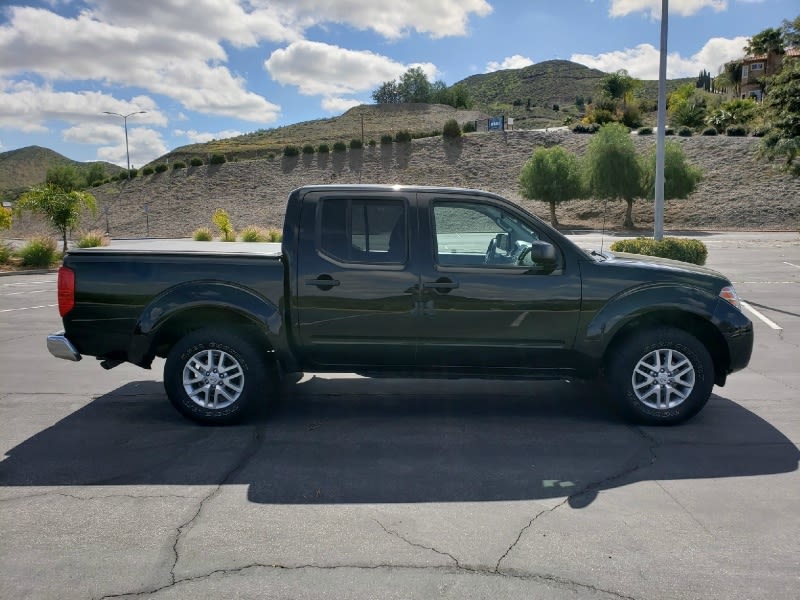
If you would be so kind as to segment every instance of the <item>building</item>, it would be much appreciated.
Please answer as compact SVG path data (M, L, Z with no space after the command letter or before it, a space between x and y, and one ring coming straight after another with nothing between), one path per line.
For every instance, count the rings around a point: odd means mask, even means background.
M747 56L742 59L740 91L741 98L753 98L758 101L762 101L764 94L764 81L766 77L772 76L780 72L784 57L800 57L800 48L787 48L784 54L771 53L754 56Z

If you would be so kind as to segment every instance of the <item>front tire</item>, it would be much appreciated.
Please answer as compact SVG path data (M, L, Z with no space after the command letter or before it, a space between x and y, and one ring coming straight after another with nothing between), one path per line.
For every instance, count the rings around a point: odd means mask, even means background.
M190 333L176 343L168 354L164 369L164 386L171 403L181 414L190 419L207 424L228 424L240 420L249 408L264 394L270 381L263 355L243 333L215 328L204 328Z
M613 354L608 362L607 376L611 397L625 417L639 423L673 425L684 421L695 415L704 407L710 396L715 378L713 361L706 347L695 337L681 329L665 326L636 333L621 342L612 349Z

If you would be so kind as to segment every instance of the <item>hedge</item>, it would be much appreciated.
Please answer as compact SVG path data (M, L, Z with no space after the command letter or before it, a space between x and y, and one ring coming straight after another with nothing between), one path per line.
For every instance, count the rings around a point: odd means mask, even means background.
M697 240L684 238L672 238L668 237L659 242L652 238L640 237L634 239L618 240L611 245L611 251L622 252L666 258L701 265L705 264L707 256L707 249L704 243Z

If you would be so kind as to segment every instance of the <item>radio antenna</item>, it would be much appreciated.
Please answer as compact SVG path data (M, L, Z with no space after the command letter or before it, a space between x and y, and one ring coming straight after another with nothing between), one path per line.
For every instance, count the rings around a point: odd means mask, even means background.
M606 217L608 197L604 199L603 215L602 228L601 233L601 237L600 254L602 255L603 251L604 239L605 231Z

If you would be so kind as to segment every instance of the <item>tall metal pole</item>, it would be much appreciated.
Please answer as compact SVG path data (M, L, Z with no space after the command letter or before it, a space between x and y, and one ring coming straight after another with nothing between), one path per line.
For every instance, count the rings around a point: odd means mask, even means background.
M664 168L665 146L666 112L666 74L667 52L668 22L668 0L662 0L659 75L658 98L658 120L656 150L655 199L654 238L657 242L663 239L664 220Z
M127 118L134 115L139 114L143 114L148 111L140 110L142 111L136 111L125 115L115 112L103 111L104 114L114 115L123 118L125 135L126 152L127 162L127 177L130 181L130 161L128 139L127 122Z

